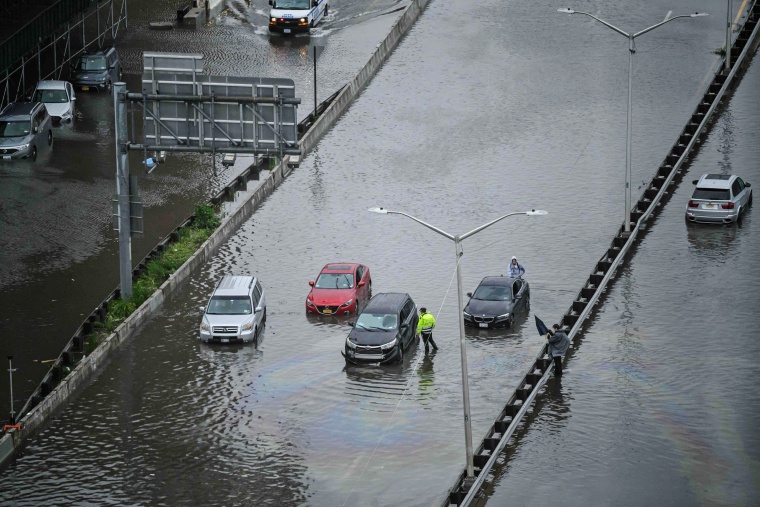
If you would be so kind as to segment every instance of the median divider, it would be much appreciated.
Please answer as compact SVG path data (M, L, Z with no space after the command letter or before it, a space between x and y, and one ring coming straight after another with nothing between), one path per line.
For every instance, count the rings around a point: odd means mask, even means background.
M213 256L227 239L232 236L260 205L285 179L295 167L290 156L263 167L267 160L260 158L209 201L211 205L216 206L234 196L237 191L245 190L249 180L260 181L259 187L227 214L219 226L189 259L165 280L158 290L154 293L92 350L88 351L88 337L104 322L109 308L120 295L119 289L114 290L88 317L77 330L46 374L43 380L18 414L19 428L8 428L0 439L0 469L8 465L29 438L37 433L88 385L99 375L119 350L121 344L132 337L139 328L160 310L166 297L180 288L191 273ZM376 73L395 47L419 16L430 0L413 0L404 10L385 38L376 48L369 60L352 80L319 106L320 115L316 118L307 118L299 124L300 144L302 156L310 152L317 143L337 121ZM162 240L133 270L134 281L147 269L148 262L159 257L174 243L180 240L180 229L193 223L196 215L192 215ZM265 179L261 182L260 174L262 170L270 170Z

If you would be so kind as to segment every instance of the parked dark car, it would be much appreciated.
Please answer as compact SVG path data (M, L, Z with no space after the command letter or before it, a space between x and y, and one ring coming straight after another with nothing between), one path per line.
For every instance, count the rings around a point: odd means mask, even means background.
M78 59L71 69L72 76L71 81L74 86L86 91L93 89L100 91L110 91L112 84L121 80L122 71L119 57L114 47L104 48L82 54Z
M348 363L381 363L402 362L406 352L413 344L416 339L416 330L419 319L416 306L410 296L404 293L379 293L372 298L359 316L346 340L343 355Z
M37 159L38 148L45 144L52 145L53 137L51 126L52 122L44 104L39 102L15 102L10 104L0 112L0 160L8 160L20 158L29 158L33 161Z
M464 309L464 320L466 325L484 328L503 327L511 327L515 320L515 316L528 311L530 294L528 282L521 278L511 278L503 276L489 276L482 279L474 293L466 293L471 298Z

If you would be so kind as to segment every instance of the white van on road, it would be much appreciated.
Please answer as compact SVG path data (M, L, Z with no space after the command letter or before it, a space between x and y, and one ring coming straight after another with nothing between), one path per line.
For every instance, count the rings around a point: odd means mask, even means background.
M269 0L269 5L273 6L270 12L269 31L287 34L310 32L311 28L317 25L322 18L328 14L328 0Z

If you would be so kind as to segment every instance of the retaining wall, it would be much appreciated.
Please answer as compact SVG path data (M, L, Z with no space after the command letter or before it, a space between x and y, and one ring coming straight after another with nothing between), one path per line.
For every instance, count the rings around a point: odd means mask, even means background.
M274 168L256 191L229 214L219 227L197 252L163 283L156 293L147 300L89 355L82 358L69 374L65 376L55 388L27 412L22 408L20 421L21 430L11 429L0 440L0 469L6 466L28 439L43 428L50 419L54 417L101 372L118 351L121 343L134 336L135 332L161 308L165 298L178 289L197 267L205 263L219 248L252 214L259 205L281 184L293 168L286 163L289 157ZM376 48L371 57L351 82L342 89L299 141L303 155L309 152L321 138L337 121L374 75L418 17L429 0L414 0L403 12L386 37ZM79 340L92 329L92 323L103 318L109 301L119 295L117 289L101 304L77 331L67 347ZM152 255L159 255L177 231L166 237L135 269L134 274L139 275ZM258 178L258 170L249 169L235 183L244 185L249 177ZM65 350L50 370L59 369L64 362ZM228 192L226 188L211 203L216 203ZM191 221L192 217L183 223L181 227Z

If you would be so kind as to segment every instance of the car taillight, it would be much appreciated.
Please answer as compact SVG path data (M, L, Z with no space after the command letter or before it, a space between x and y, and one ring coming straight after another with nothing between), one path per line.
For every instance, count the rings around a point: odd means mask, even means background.
M688 207L691 208L697 208L699 204L692 200L691 199L688 203Z
M728 202L722 205L722 209L734 209L735 205L734 206L734 202Z

